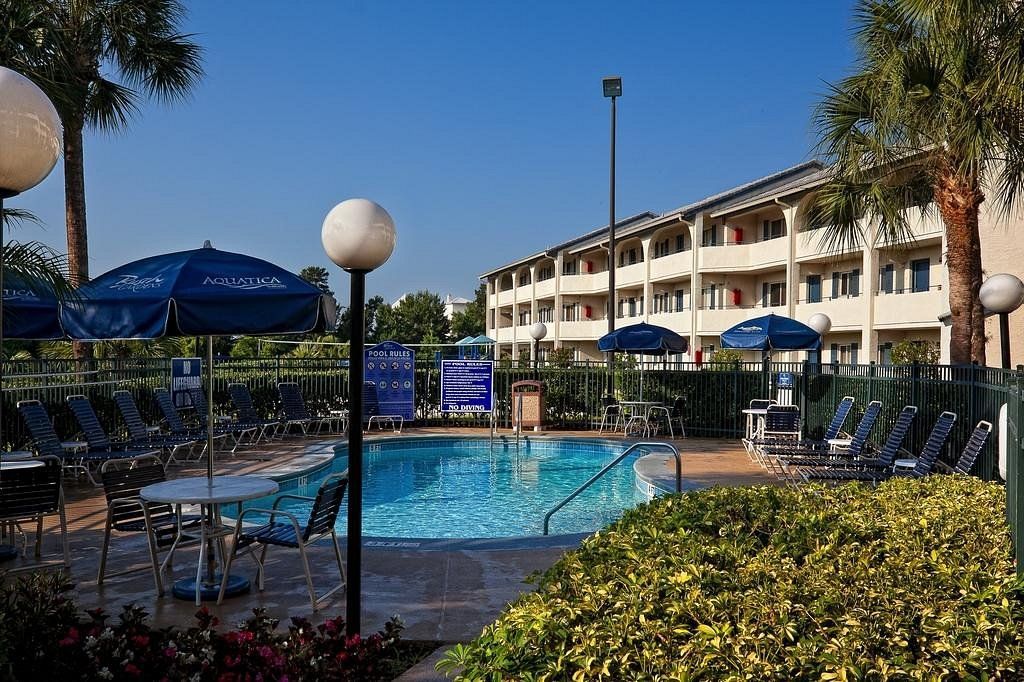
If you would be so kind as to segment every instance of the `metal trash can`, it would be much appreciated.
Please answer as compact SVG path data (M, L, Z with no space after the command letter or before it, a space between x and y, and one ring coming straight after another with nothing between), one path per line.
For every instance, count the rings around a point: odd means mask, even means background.
M529 380L525 380L512 383L512 422L514 430L531 427L538 430L542 427L545 413L544 394L544 386L541 381ZM518 423L521 415L522 424Z

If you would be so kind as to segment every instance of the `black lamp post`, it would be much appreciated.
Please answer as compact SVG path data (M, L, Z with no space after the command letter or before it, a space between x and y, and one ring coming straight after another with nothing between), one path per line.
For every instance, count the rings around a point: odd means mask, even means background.
M335 206L325 218L322 229L322 242L325 251L332 261L351 274L350 312L351 316L351 335L349 369L349 388L350 400L348 442L348 488L346 619L347 634L351 636L360 633L361 608L362 488L362 392L365 366L364 351L365 321L365 275L388 261L396 243L394 221L384 208L366 199L349 199Z
M534 341L534 370L536 375L538 367L540 352L540 341L547 336L547 326L542 322L537 322L530 328L530 334Z
M616 100L622 93L622 78L617 76L610 76L602 79L604 97L611 99L610 169L609 202L609 214L608 279L609 283L608 312L608 334L615 331L616 298L615 275L616 271L615 252L616 248L615 233L615 181L616 159ZM608 357L609 387L609 396L615 396L614 353L610 353Z
M1019 308L1024 302L1024 285L1019 278L1011 274L1001 273L990 276L982 285L979 292L980 301L985 308L999 316L1002 368L1007 369L1011 368L1008 315Z

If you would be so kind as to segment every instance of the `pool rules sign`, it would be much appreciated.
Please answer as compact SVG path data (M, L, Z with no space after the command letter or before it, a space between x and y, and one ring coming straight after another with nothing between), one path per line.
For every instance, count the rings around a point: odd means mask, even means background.
M376 396L376 410L371 411L366 410L372 405L364 405L364 414L373 414L402 416L407 422L414 419L415 354L413 350L393 341L386 341L365 350L364 360L365 380L368 389L370 383L374 384Z
M441 360L441 412L491 412L493 408L493 361L475 360Z

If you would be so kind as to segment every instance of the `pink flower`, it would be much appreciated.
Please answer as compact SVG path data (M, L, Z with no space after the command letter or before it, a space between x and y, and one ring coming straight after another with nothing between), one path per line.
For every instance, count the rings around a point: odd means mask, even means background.
M76 627L71 627L68 632L65 638L64 638L59 641L59 645L64 647L76 645L79 640L79 633Z
M172 647L168 647L164 649L163 653L165 657L172 658L176 656L176 649Z
M124 666L124 671L128 674L135 676L141 675L141 671L138 667L131 663L129 663Z
M137 647L142 648L147 647L150 641L149 636L145 635L137 635L132 638L132 643Z

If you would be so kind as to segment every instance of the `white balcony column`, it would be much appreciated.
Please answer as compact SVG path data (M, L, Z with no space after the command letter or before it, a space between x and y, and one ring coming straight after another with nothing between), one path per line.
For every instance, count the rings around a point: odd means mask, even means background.
M549 327L549 332L554 349L559 349L561 346L561 322L562 300L561 288L562 276L563 253L560 251L554 257L554 299L552 314L552 323Z
M653 234L641 240L641 246L643 250L644 260L643 298L644 300L641 320L646 323L649 322L649 312L652 306L652 285L650 280L651 276L651 247Z
M875 302L879 274L878 226L876 222L864 227L865 244L862 253L861 312L863 323L861 331L861 351L860 356L865 363L877 359L878 334L875 325Z
M704 227L705 213L697 213L694 221L689 227L691 236L692 254L692 273L690 283L691 294L690 298L691 304L691 325L690 338L691 358L693 352L701 347L698 332L699 326L701 298L700 293L702 286L702 276L699 270L699 251L701 247L701 237Z
M535 324L539 321L538 316L539 313L538 308L536 286L537 288L537 268L538 264L534 263L529 267L531 282L531 306L530 308L531 312L530 317L531 325Z
M512 346L512 354L515 358L517 345L518 309L517 292L519 276L517 271L511 272L512 288L512 318L511 322Z

